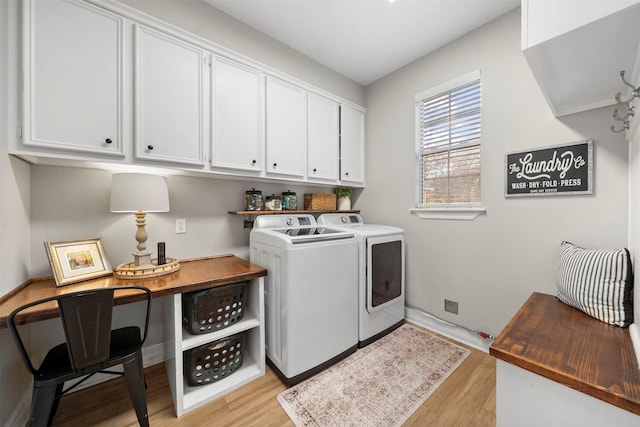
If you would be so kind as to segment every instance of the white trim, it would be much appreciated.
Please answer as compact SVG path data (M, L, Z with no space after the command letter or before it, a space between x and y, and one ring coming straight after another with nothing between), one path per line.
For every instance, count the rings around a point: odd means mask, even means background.
M29 424L30 416L30 405L32 394L32 385L30 385L25 391L16 405L13 410L5 425L6 426L26 426Z
M482 207L439 207L435 208L414 208L409 211L422 219L447 220L466 220L470 221L475 219L479 216L486 212L486 209Z
M489 348L493 340L489 338L484 339L478 335L464 328L438 318L430 314L415 308L405 307L405 318L409 321L439 334L457 341L481 351L489 354Z
M162 343L143 347L143 365L145 368L162 362L165 360L164 347L164 343ZM73 390L80 390L109 380L114 378L113 375L103 374L96 374ZM116 366L116 369L112 369L114 372L123 371Z
M480 80L481 74L480 68L476 70L471 72L466 75L462 76L441 84L435 87L426 90L419 93L415 95L415 102L418 102L424 99L449 91L465 84L470 83L476 80Z
M424 157L439 153L451 153L471 147L481 147L481 129L482 115L481 111L482 99L482 92L481 71L478 69L465 75L419 93L415 95L414 114L414 129L416 164L416 181L415 192L417 210L425 207L424 187L425 183ZM477 138L470 142L462 143L451 147L451 134L448 135L449 142L445 147L433 148L429 139L423 140L422 133L425 129L426 123L421 113L422 109L421 104L431 98L444 97L451 97L453 93L464 88L477 85L479 90L478 111L480 121ZM473 220L477 216L459 215L455 218L448 214L447 218ZM451 105L449 105L449 124L451 125L453 119L458 116L451 111ZM440 215L435 216L431 212L426 219L439 219ZM452 194L448 188L446 192L449 201ZM479 151L473 158L482 159ZM437 207L449 208L451 206L438 204ZM450 171L444 177L451 178ZM474 205L479 202L475 200L469 205ZM471 116L466 116L464 120L469 120ZM477 177L481 177L480 170ZM480 196L481 187L478 196Z
M635 322L629 326L629 330L636 356L636 362L638 365L639 370L640 368L640 326L639 328Z

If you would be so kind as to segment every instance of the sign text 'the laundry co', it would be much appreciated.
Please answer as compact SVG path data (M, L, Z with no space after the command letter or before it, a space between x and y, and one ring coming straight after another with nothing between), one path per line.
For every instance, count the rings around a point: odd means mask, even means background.
M586 194L592 194L593 156L593 140L588 140L570 144L520 152L506 153L505 158L506 173L505 186L505 196L569 195Z

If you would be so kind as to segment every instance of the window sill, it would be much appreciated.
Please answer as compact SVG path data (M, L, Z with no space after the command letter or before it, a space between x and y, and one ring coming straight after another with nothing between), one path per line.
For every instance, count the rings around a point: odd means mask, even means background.
M463 220L472 221L482 214L486 212L486 209L482 207L441 207L436 208L415 208L410 211L421 219L446 220Z

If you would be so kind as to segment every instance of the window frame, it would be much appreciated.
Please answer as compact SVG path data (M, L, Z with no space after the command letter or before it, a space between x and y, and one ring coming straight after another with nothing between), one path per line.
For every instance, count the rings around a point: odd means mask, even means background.
M430 89L421 92L415 95L414 109L415 113L414 123L415 131L416 166L415 195L415 208L410 210L420 218L425 219L445 219L472 220L487 211L482 206L482 179L480 174L480 202L448 204L444 203L440 204L429 204L423 203L423 189L424 179L421 173L423 158L422 146L420 138L421 128L420 123L421 123L419 103L426 99L443 94L459 87L479 80L482 88L481 73L479 69L465 75L439 85ZM462 145L454 149L463 148L465 145ZM479 119L482 120L482 112ZM482 92L480 96L482 100ZM482 157L480 154L480 162Z

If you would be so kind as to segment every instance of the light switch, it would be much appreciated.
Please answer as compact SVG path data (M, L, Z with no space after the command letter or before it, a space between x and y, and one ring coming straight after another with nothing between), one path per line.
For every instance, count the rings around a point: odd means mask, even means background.
M186 232L186 219L176 219L176 234L185 234Z

